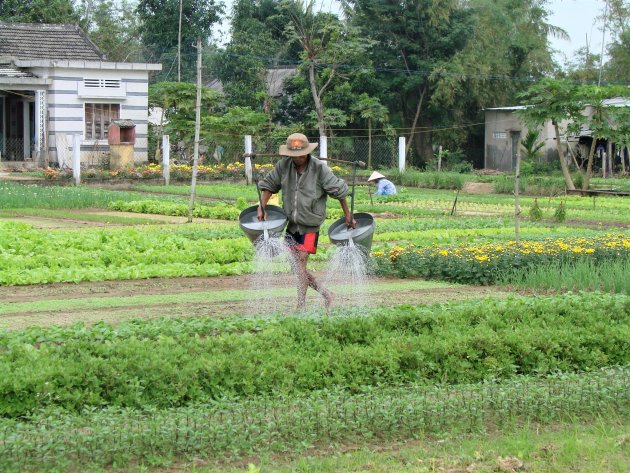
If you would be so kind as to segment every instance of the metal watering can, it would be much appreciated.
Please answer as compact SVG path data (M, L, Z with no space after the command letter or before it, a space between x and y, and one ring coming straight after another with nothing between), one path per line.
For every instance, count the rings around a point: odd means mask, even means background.
M370 253L375 226L374 219L369 213L354 213L354 200L355 194L356 172L356 167L366 167L365 163L361 161L350 162L353 167L351 201L351 215L357 221L356 228L348 228L345 223L345 216L337 220L329 227L328 232L329 238L331 242L337 245L349 245L354 244L364 249L367 255Z
M283 232L288 220L282 208L274 205L268 205L264 208L267 215L267 221L259 221L257 217L258 204L247 208L242 211L239 216L239 226L250 240L253 244L261 235L265 239L279 236Z

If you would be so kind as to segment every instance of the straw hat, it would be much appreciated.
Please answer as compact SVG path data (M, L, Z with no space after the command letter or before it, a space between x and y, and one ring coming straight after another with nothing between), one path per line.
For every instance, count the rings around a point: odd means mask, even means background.
M292 157L308 155L318 146L318 143L309 143L308 138L304 134L298 133L293 133L287 139L285 145L281 145L279 149L279 154L282 156L287 156Z
M377 180L383 178L385 178L386 177L378 172L374 171L371 175L368 180L368 182Z

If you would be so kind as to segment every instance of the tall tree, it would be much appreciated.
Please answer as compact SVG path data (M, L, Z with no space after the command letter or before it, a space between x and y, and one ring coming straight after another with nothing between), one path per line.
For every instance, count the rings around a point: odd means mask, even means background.
M267 79L269 68L286 64L287 59L294 65L297 58L296 52L290 57L288 42L283 28L289 19L285 5L276 0L238 0L234 5L231 26L231 38L223 51L219 51L211 57L212 73L221 81L228 104L262 109L271 115L273 109L272 100L268 93Z
M606 79L610 82L628 83L630 80L630 1L626 0L608 0L609 11L605 19L608 23L607 31L610 31L611 39L608 46L608 52L610 59L606 66Z
M4 0L0 2L0 21L32 23L68 23L73 24L78 22L79 17L74 8L72 0Z
M291 20L287 28L288 37L299 44L302 50L300 57L300 69L306 72L309 87L317 120L317 125L320 136L326 135L326 125L325 96L333 86L338 79L344 80L348 79L344 66L351 68L353 65L360 64L368 43L360 39L356 30L343 22L334 14L314 11L314 1L309 0L305 2L298 1L294 4L298 7L291 12ZM338 124L340 115L337 111L327 116L335 116Z
M108 61L121 62L144 62L143 49L139 39L137 16L134 11L134 5L125 0L117 4L112 0L81 0L78 9L81 19L80 24L83 29L106 56Z
M194 81L195 71L196 52L194 46L197 36L204 38L203 44L208 44L212 31L213 25L219 21L225 5L214 0L139 0L136 8L141 24L139 29L143 43L149 50L151 54L151 60L164 62L165 66L159 78L173 76L172 71L176 70L177 64L180 1L182 8L181 56L182 72L182 80Z
M376 40L376 46L370 52L385 87L385 93L382 98L394 116L398 111L400 128L407 130L415 149L412 163L423 166L433 155L432 129L446 123L460 123L465 120L478 121L481 108L514 99L514 94L525 86L527 80L539 77L553 66L548 46L547 34L563 34L546 22L547 14L542 0L472 0L465 2L454 0L418 0L379 2L367 0L347 0L347 14L352 22L360 27L364 34ZM465 139L465 132L460 132L460 136Z
M584 105L578 100L576 86L570 82L565 80L544 79L531 87L520 96L527 108L516 113L529 125L533 127L539 127L551 121L554 127L559 160L567 189L574 190L575 186L566 162L561 140L561 135L566 133L569 126L574 125L574 131L579 132L579 126L575 129L575 124L579 123Z

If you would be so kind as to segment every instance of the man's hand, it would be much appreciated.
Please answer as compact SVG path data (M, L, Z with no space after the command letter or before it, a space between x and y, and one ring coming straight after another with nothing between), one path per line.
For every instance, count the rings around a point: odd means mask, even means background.
M257 215L258 221L266 221L267 219L267 215L265 210L259 205L257 211Z
M347 227L350 228L356 228L357 223L352 214L349 214L345 215L345 222Z

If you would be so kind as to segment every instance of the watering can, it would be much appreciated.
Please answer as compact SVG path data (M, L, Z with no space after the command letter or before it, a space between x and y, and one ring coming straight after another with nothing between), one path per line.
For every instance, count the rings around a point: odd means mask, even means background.
M282 208L277 206L267 204L265 210L268 219L264 221L259 221L257 215L258 205L252 206L245 209L239 214L239 226L250 240L253 244L260 236L264 235L264 238L275 237L282 233L288 221L288 220Z
M365 213L357 213L352 215L357 223L356 228L348 228L345 221L345 217L337 220L329 227L328 233L331 243L338 245L346 245L350 243L350 239L357 246L363 248L368 255L371 248L375 225L372 215Z
M356 222L356 228L348 228L345 221L345 217L335 221L329 228L328 232L331 242L337 245L345 245L354 244L364 249L367 255L370 253L375 226L372 215L365 213L354 213L354 206L356 171L357 166L361 167L365 167L365 163L361 161L356 161L351 163L353 167L351 199L351 215Z

